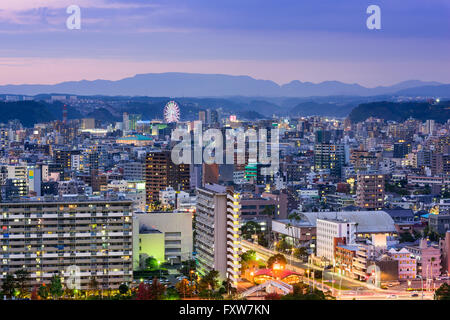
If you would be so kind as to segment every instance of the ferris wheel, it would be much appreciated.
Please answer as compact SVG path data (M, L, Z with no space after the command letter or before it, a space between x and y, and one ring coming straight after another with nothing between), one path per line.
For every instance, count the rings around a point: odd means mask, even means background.
M177 103L175 101L171 101L167 103L164 109L164 117L166 122L169 123L178 122L180 119L180 110Z

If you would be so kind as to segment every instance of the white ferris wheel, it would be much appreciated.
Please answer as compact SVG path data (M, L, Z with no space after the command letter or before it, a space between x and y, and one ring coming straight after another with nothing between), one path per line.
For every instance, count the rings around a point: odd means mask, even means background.
M164 109L164 118L167 123L169 123L178 122L180 119L180 110L178 105L175 101L171 101L167 103Z

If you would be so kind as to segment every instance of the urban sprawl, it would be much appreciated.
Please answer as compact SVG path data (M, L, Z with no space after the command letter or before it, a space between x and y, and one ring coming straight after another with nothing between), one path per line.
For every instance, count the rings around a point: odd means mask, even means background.
M14 119L0 125L0 257L0 292L3 299L156 299L299 299L407 299L428 300L450 298L450 120L437 121L409 119L401 123L371 117L353 124L348 118L310 117L276 117L251 121L219 108L199 108L194 114L183 115L183 102L164 100L160 119L146 119L140 114L120 111L118 119L75 118L69 116L74 109L94 110L99 106L114 113L123 99L56 95L43 98L47 104L62 107L62 117L58 120L26 126ZM219 163L174 163L172 149L181 141L172 139L173 130L180 129L193 135L198 125L203 130L216 129L223 133L267 130L268 152L278 152L277 167L260 160L260 153L249 152L249 145L260 142L260 135L248 136L243 144L233 144L242 157L230 158L224 143L215 145L214 155L223 154L224 160ZM6 95L4 104L24 103L34 98ZM214 149L192 139L192 149ZM279 139L270 140L270 132L279 132Z

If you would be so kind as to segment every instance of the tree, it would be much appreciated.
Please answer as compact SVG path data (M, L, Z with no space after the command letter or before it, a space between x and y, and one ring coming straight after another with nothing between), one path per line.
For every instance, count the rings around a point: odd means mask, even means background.
M410 232L402 232L401 234L400 232L400 237L399 241L402 242L412 242L414 241L414 237L412 236Z
M2 284L2 288L3 294L7 296L8 298L12 298L14 295L16 287L16 283L13 275L8 273L5 277Z
M450 287L447 283L443 283L435 292L435 299L438 300L450 300Z
M190 277L191 275L191 271L196 269L196 261L192 259L193 260L188 260L182 263L182 266L179 271L180 271L180 273L187 277Z
M165 300L179 300L180 297L177 290L173 288L170 288L166 290Z
M40 298L45 300L46 299L47 299L49 295L49 291L48 287L44 284L43 284L39 287L38 292L38 294Z
M278 241L276 246L276 250L282 252L287 252L285 251L291 248L291 247L287 242L285 239L282 239Z
M200 288L209 290L214 291L219 287L219 282L218 280L219 272L215 270L211 270L200 280L199 285L199 289L201 292Z
M265 296L265 300L279 300L281 299L281 295L280 295L276 293L270 293Z
M153 257L150 257L145 260L146 267L150 270L157 270L159 266L158 261L157 259Z
M149 291L151 300L159 300L164 294L166 289L165 285L161 284L157 278L155 277L150 285Z
M257 222L251 221L246 222L241 228L241 233L243 238L247 240L250 239L253 235L257 235L261 233L261 227Z
M35 285L31 293L31 300L38 300L39 296L38 295L38 290L36 286Z
M54 275L51 280L50 287L49 291L53 299L58 299L62 296L64 292L60 277L56 275Z
M299 259L303 259L308 256L308 253L306 248L305 247L295 248L293 255L295 255L293 256Z
M293 285L293 293L285 295L280 299L285 300L324 300L331 299L332 297L325 294L321 291L317 289L316 289L311 292L309 286L306 284L302 283L298 283Z
M265 206L262 212L262 214L270 216L273 216L275 213L275 206L273 205L268 205L266 206Z
M281 254L277 254L272 256L267 260L267 267L270 269L272 269L273 265L276 264L280 264L284 267L287 263L285 256Z
M21 270L17 270L14 274L16 278L17 289L19 290L19 298L24 298L25 296L28 292L28 284L30 280L30 273L25 269L19 269Z
M151 284L140 283L136 299L139 300L157 300L161 299L165 292L165 286L160 283L159 282L157 278L155 277L152 282Z
M191 284L187 279L184 279L177 283L175 287L180 297L186 298L187 297L191 297L194 295L195 289L195 285Z
M149 300L148 285L142 282L141 282L138 287L137 292L136 299L139 300Z
M96 281L96 277L91 277L89 284L89 288L93 291L94 291L94 292L98 290L99 284L97 280Z
M125 284L124 283L119 286L119 290L120 294L124 295L128 293L129 289L129 287Z

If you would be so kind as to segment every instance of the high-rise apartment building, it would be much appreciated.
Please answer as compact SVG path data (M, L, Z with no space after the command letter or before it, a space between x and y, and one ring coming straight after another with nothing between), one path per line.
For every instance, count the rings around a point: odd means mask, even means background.
M189 179L190 177L190 168L189 164L185 164L175 165L171 159L171 151L155 151L147 154L145 168L146 194L147 204L154 202L159 200L159 191L171 187L177 190L188 190L190 185Z
M343 144L337 144L319 143L314 146L314 165L316 170L325 169L329 169L332 176L338 177L342 177L342 169L345 164L345 149Z
M384 175L377 174L359 173L357 177L357 189L356 193L357 197L356 205L367 210L380 210L384 207L385 185Z
M0 204L1 210L2 227L0 234L1 252L0 279L23 268L30 272L30 287L38 286L44 283L49 284L54 275L60 275L63 282L68 280L70 267L78 269L80 278L80 289L88 289L91 281L95 279L99 285L99 289L117 289L121 283L130 283L132 279L132 215L131 208L132 202L128 200L103 200L73 197L62 199L44 197L21 202L8 202Z
M241 250L240 227L240 195L234 192L232 188L222 186L214 184L201 188L197 188L197 205L195 219L195 233L194 246L197 253L196 258L198 262L199 270L200 274L205 274L213 269L218 271L221 279L228 279L233 287L237 287L237 282L240 277L240 256Z

